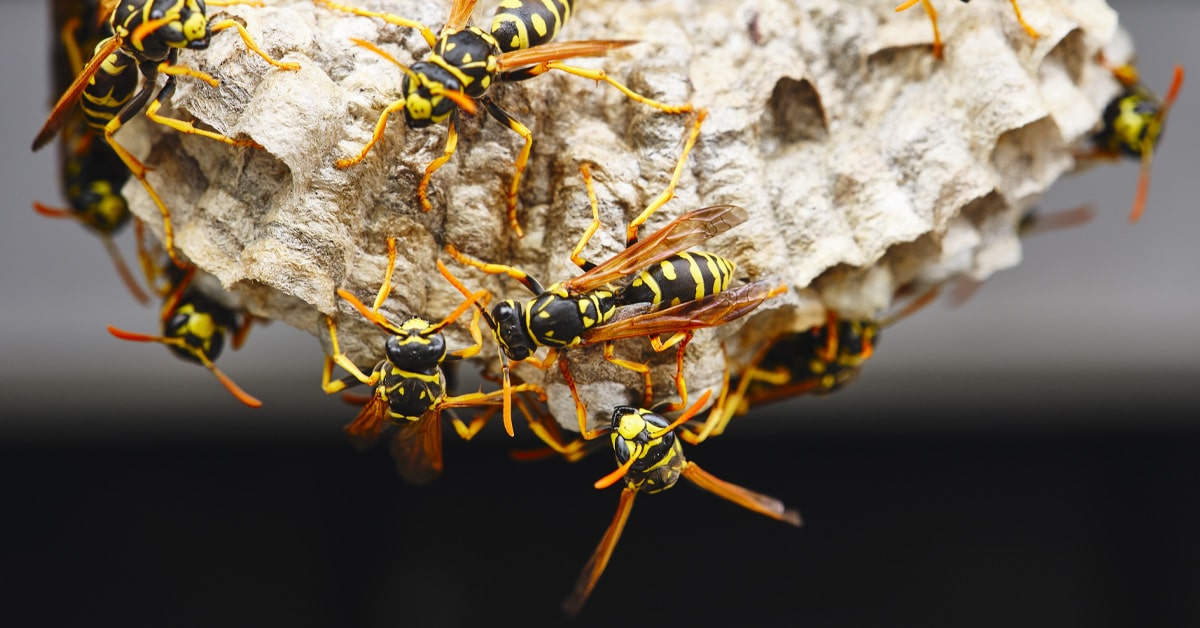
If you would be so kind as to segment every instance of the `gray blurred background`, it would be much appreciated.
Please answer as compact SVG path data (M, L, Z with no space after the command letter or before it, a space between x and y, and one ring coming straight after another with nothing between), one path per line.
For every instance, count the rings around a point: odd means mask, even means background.
M1102 402L1116 398L1200 400L1193 378L1200 375L1200 292L1197 288L1200 180L1195 171L1200 157L1200 78L1192 77L1186 83L1156 160L1148 211L1136 227L1125 221L1139 173L1133 162L1104 166L1059 180L1040 204L1049 211L1094 202L1099 216L1085 227L1028 239L1023 263L992 278L966 306L951 309L944 300L884 333L879 352L858 382L838 396L784 406L778 415L822 405L813 420L886 422L898 428L920 424L932 408L955 404L955 421L971 421L978 408L1012 403L1009 421L1027 421L1030 402ZM33 0L0 1L2 78L0 127L3 224L0 234L0 291L4 301L0 332L0 379L6 408L21 409L0 422L0 438L35 438L70 428L113 434L119 425L94 423L95 412L120 406L120 426L169 433L193 428L172 419L174 415L205 416L206 429L324 430L344 419L324 423L319 408L344 418L347 408L318 390L321 350L314 338L278 323L254 330L243 352L227 352L218 363L239 385L261 398L272 412L252 411L232 401L206 372L171 357L163 347L116 341L103 330L107 324L157 334L156 310L137 306L120 285L101 246L78 225L44 219L29 209L32 200L61 204L54 148L31 154L27 146L45 116L50 98L48 7ZM1186 0L1118 0L1111 2L1135 40L1144 81L1161 95L1177 62L1200 71L1200 43L1194 33L1200 22L1200 5ZM1135 415L1121 419L1139 425L1191 417ZM122 247L132 253L132 236L123 233ZM1038 413L1036 421L1053 420L1055 415Z

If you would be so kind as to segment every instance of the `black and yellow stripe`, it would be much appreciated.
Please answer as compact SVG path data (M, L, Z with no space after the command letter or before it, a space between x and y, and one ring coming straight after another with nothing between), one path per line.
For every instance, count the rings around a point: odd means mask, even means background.
M735 268L735 263L721 256L703 252L685 252L669 257L658 264L642 270L634 280L618 294L618 305L649 303L656 307L668 307L722 292L729 287Z
M526 49L548 43L555 38L560 30L567 22L573 10L574 0L503 0L495 13L491 26L491 34L504 52Z

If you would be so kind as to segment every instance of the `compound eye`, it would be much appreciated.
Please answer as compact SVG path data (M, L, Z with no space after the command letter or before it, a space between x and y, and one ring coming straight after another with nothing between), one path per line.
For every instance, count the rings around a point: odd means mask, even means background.
M519 308L509 300L497 305L493 311L493 318L497 326L497 336L507 355L510 359L519 361L528 358L536 348L523 326Z

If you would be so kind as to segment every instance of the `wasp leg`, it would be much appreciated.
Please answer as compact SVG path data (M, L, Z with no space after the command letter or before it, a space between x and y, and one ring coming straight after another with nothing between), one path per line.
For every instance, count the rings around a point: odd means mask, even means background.
M547 414L535 418L531 410L521 397L514 398L519 411L523 414L532 432L548 446L544 448L535 450L520 450L510 452L510 458L521 461L529 461L552 456L556 454L562 457L568 462L576 462L588 454L595 443L576 439L567 444L563 440L557 423L551 415Z
M439 409L497 404L502 403L504 390L496 390L485 393L479 392L443 398L439 405ZM469 426L456 416L452 416L452 423L459 436L465 440L471 440L483 426L491 415L491 413L478 416ZM540 395L544 394L539 386L527 383L511 386L509 390L512 393L531 391Z
M481 101L492 117L522 137L524 144L516 160L514 177L509 189L507 199L507 215L511 226L519 238L524 235L517 218L517 209L519 185L523 173L527 165L533 142L532 134L529 129L498 106L489 98L484 97Z
M428 198L428 187L434 173L450 160L456 151L458 138L456 127L456 121L457 115L452 115L448 123L448 130L445 144L443 150L443 154L431 162L426 168L417 189L418 197L423 211L431 211L432 205Z
M751 359L738 379L736 389L730 394L731 377L728 360L726 357L722 390L710 413L698 432L694 432L686 427L681 428L678 433L681 438L690 444L699 444L711 436L718 436L722 434L733 417L746 412L746 397L750 385L756 381L776 386L783 386L791 381L791 375L785 367L774 371L761 370L759 366L777 340L776 338L765 343Z
M104 137L113 150L126 166L134 177L138 179L159 210L163 223L163 246L171 260L180 268L184 268L185 264L178 256L174 247L174 235L169 210L146 177L147 167L115 139L115 133L141 111L151 97L153 85L147 84L134 96L118 115L113 117L104 127Z
M538 295L545 291L539 282L523 271L511 266L483 262L469 257L461 252L451 244L447 244L444 249L446 253L460 263L474 267L488 274L504 274L524 285L532 294Z
M620 91L630 99L669 114L678 114L693 111L693 105L689 103L681 105L670 105L645 97L632 90L619 81L607 75L603 70L582 68L553 61L549 61L525 68L502 74L503 80L510 81L524 80L551 70L557 70L570 74L597 81L604 81Z
M580 172L583 177L592 213L592 221L588 227L581 236L570 256L573 263L586 272L596 267L595 263L588 261L582 257L582 250L601 225L598 210L598 202L593 185L590 169L586 163L580 165Z
M651 370L648 364L629 361L615 357L614 352L614 344L611 342L605 342L603 346L603 358L607 361L615 365L640 373L644 379L644 394L642 407L649 407L653 399Z
M176 87L175 79L173 75L167 82L146 110L146 116L157 123L167 126L183 133L202 136L237 147L263 148L256 142L249 139L234 139L218 133L196 128L192 122L166 117L158 113L163 100L170 98ZM167 66L176 69L180 66Z
M416 29L431 48L436 46L437 38L429 27L417 22L403 18L393 14L369 11L335 3L327 0L313 0L315 4L334 10L350 13L361 16L379 18L390 24L402 27Z
M577 386L566 360L559 360L560 371L571 393L575 405L579 431L580 435L583 440L592 440L607 432L607 429L603 428L593 431L587 429L587 410L578 393Z
M691 130L687 138L668 185L659 196L644 209L641 214L628 224L626 246L631 246L638 241L638 228L654 213L674 197L674 192L682 175L687 158L698 138L701 126L707 114L706 109L699 109Z
M325 319L330 335L332 355L326 356L322 373L322 388L326 394L333 394L360 383L373 388L378 382L379 374L373 372L371 376L366 375L341 352L337 340L336 325L332 317L327 315ZM338 380L332 380L332 371L334 363L340 366L351 375Z
M1041 35L1030 25L1026 21L1023 17L1020 9L1017 0L1010 0L1017 20L1024 30L1032 37L1036 39Z
M210 25L210 33L215 33L232 27L237 29L243 41L249 49L255 53L271 65L284 70L295 71L300 69L299 64L291 62L282 62L275 59L266 54L257 44L247 31L241 24L234 20L228 19Z
M678 343L676 360L677 364L677 370L674 380L676 384L677 393L680 397L680 401L669 404L666 411L675 411L685 409L688 405L688 397L686 381L683 375L683 359L685 350L687 345L694 336L694 332L688 332L680 332L685 334L684 339Z
M908 9L920 2L925 10L932 26L933 34L933 42L932 49L934 57L938 59L943 59L943 45L941 39L937 21L937 12L928 0L908 0L895 8L895 12L900 12Z
M405 100L399 100L390 104L380 115L371 138L363 147L358 155L354 157L340 159L335 162L335 167L342 169L347 168L362 161L373 146L382 140L388 117L391 113L403 109Z

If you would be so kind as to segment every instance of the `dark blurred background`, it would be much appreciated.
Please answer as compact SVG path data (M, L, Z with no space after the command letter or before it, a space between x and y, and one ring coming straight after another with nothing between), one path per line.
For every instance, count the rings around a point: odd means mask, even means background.
M1137 181L1136 164L1105 166L1058 181L1040 205L1048 210L1095 202L1099 216L1083 228L1028 239L1023 264L995 276L962 308L938 304L886 331L877 355L857 382L839 394L776 405L690 453L707 471L777 497L803 512L805 527L795 531L684 485L663 495L641 496L607 572L577 625L610 625L660 611L678 622L826 626L1182 626L1200 622L1200 543L1198 529L1200 331L1198 178L1200 101L1193 78L1186 84L1158 154L1146 217L1134 227L1125 220ZM496 425L469 444L446 438L447 474L433 486L419 490L400 483L383 446L360 454L345 442L340 428L356 411L318 389L321 352L315 339L279 323L254 330L244 351L224 354L221 367L267 406L258 411L239 406L202 370L171 357L164 348L117 341L104 331L105 324L156 334L155 312L128 299L98 243L78 226L46 220L30 211L30 201L60 202L55 151L27 151L50 101L48 6L31 0L0 0L0 41L3 228L0 232L1 353L0 490L5 499L1 592L9 625L259 625L330 626L547 624L561 621L557 606L611 519L618 491L596 492L589 484L612 468L608 455L579 462L512 463ZM1200 7L1189 0L1112 0L1137 45L1144 81L1161 95L1177 62L1200 70Z

